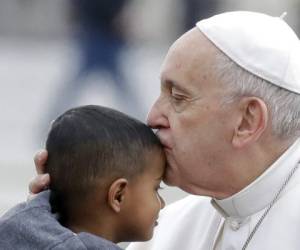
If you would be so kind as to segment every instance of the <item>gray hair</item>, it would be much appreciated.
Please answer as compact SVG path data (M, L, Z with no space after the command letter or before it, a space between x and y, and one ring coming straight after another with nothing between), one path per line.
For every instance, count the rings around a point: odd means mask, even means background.
M290 139L299 136L300 130L300 95L277 86L247 71L238 65L222 52L218 51L216 55L216 62L215 67L218 79L223 83L227 91L224 101L226 103L232 102L238 98L245 96L254 96L259 98L265 102L269 110L269 113L271 117L272 129L274 134L283 139Z

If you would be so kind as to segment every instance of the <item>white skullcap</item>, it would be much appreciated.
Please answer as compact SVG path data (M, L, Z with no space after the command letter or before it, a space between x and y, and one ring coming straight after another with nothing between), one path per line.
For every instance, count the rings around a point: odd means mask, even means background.
M300 94L300 43L299 39L292 29L279 17L272 17L265 14L243 11L236 11L220 14L204 20L197 23L197 26L206 37L230 58L244 69L276 85L296 93Z

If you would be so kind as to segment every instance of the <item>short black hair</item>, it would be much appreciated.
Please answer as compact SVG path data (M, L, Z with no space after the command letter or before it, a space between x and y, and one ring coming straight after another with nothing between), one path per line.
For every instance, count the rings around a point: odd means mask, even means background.
M88 193L95 183L96 180L108 178L118 178L122 177L131 178L143 172L146 166L145 162L146 153L155 149L162 151L161 143L157 137L149 127L143 123L125 114L107 107L92 105L88 105L70 109L57 118L52 124L46 142L46 148L48 152L48 158L46 166L46 172L50 174L51 180L50 187L51 193L50 202L54 212L63 212L62 203L67 207L67 203L72 203L72 199L83 197Z

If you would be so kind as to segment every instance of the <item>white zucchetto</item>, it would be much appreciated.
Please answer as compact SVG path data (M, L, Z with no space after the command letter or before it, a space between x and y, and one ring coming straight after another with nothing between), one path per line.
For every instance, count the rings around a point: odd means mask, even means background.
M196 25L207 38L226 55L243 68L252 73L276 85L296 93L300 94L300 43L299 39L295 33L281 17L274 17L260 13L244 11L236 11L232 12L228 12L216 15L210 18L199 21Z

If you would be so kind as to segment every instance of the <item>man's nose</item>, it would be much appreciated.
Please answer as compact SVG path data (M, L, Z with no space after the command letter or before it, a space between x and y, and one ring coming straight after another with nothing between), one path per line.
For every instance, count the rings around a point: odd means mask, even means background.
M165 99L160 96L153 105L150 110L147 117L147 124L151 127L155 129L157 129L169 127L169 123L167 115L167 105L168 105Z

